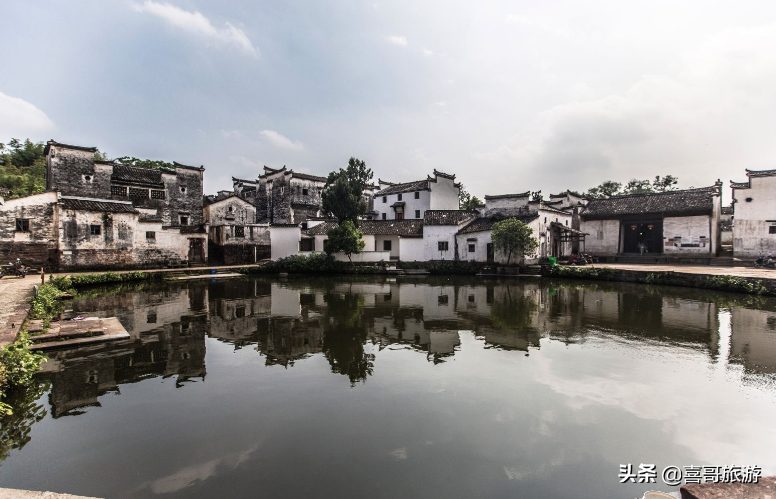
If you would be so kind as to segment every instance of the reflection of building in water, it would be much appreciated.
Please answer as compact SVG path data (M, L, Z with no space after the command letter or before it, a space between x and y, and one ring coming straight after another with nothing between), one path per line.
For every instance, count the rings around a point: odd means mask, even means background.
M119 384L129 383L156 376L177 376L176 385L192 378L205 378L205 335L207 316L201 312L191 312L192 308L201 308L202 288L193 292L190 288L172 288L167 288L163 293L125 292L119 295L80 299L73 303L74 312L90 310L90 314L102 317L117 315L130 334L130 339L49 354L51 360L44 364L44 371L51 373L52 387L49 400L55 417L70 413L75 409L90 406L99 406L99 397L109 392L119 393ZM120 310L115 309L120 303L124 304Z
M747 371L765 373L776 373L776 311L771 310L753 309L737 307L731 307L731 363L741 363Z
M240 280L227 281L217 280L209 284L209 306L210 314L208 328L208 336L233 343L240 346L246 343L256 342L260 322L266 320L271 315L272 288L268 282L259 280Z

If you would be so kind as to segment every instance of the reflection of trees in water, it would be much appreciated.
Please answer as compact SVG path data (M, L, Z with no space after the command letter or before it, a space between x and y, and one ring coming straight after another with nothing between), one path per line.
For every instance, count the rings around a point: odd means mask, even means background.
M43 405L37 402L50 388L49 382L37 377L30 386L23 389L12 390L5 401L13 408L13 414L0 418L0 463L6 459L12 450L22 449L30 440L30 433L32 425L45 417L46 411Z
M361 326L364 302L364 296L360 294L347 293L343 294L331 293L323 296L327 306L324 328L323 351L332 368L332 372L347 375L352 385L367 378L373 371L374 355L365 353L364 347L367 337L366 327Z
M495 327L512 330L522 331L531 326L534 318L538 310L538 304L533 296L525 293L524 289L514 289L510 286L504 286L500 293L494 299L492 304L491 313L492 322Z

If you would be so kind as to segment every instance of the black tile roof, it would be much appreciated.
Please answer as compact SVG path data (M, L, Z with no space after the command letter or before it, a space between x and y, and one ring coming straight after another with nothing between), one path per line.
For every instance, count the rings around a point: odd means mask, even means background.
M162 172L157 169L144 168L118 164L114 166L111 180L112 182L139 185L150 187L165 187L162 178Z
M766 170L753 170L745 169L747 176L751 177L764 176L771 176L776 175L776 169Z
M530 191L525 191L527 192L514 194L492 195L485 195L485 200L498 199L519 198L530 197Z
M307 235L313 236L316 235L323 235L327 234L329 230L338 226L338 222L334 221L327 221L309 228L304 231Z
M299 173L292 170L291 172L293 176L300 179L313 181L318 182L326 183L328 179L324 177L303 173Z
M57 142L53 140L49 140L46 145L44 150L44 154L48 154L50 146L56 146L63 147L69 149L81 150L88 152L97 152L98 149L95 147L88 147L71 145Z
M423 221L418 219L410 220L363 220L359 221L359 229L366 235L397 235L405 237L413 237L422 236L423 232Z
M434 226L443 225L457 225L471 218L475 217L477 213L472 211L456 210L426 210L424 214L424 225Z
M407 192L423 190L428 190L428 179L391 185L388 187L375 193L376 197Z
M124 213L139 213L130 203L117 202L106 200L61 197L60 203L64 209L71 210L97 212Z
M687 216L691 215L710 214L713 209L713 196L719 192L716 186L711 187L644 194L624 195L598 199L590 199L586 207L581 214L583 218L590 219L615 218L620 216L653 214L666 216L677 215Z
M538 218L538 214L535 212L530 212L525 214L511 217L500 214L484 217L478 217L458 231L458 234L464 234L491 230L495 223L508 218L516 218L524 223L528 223Z

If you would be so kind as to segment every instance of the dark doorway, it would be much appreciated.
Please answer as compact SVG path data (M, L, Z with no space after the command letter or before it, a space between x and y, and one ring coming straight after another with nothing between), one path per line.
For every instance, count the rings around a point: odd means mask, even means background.
M494 261L494 252L493 245L492 243L488 243L486 247L487 258L487 262L489 263L493 263Z
M662 220L647 221L639 220L637 221L622 221L624 231L623 248L623 253L640 253L640 243L643 243L645 250L645 254L663 254L663 224Z
M188 258L190 263L204 263L203 244L202 239L196 238L198 239L189 239L189 253Z

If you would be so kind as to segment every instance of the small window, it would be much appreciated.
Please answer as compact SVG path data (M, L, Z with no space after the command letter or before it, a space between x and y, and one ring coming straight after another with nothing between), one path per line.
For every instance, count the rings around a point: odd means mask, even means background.
M472 243L468 244L468 252L470 253L474 253L475 251L475 244L470 244Z
M449 299L447 295L442 295L438 296L438 304L443 306L447 306L449 301Z
M547 217L544 218L544 222L546 225L547 221Z
M229 206L228 208L228 212L231 213L233 213L234 209L233 206Z
M748 201L748 203L753 201L753 198L749 197L748 196L745 200L747 203Z
M244 238L245 236L245 228L241 226L236 226L235 229L234 237L240 238Z
M90 225L90 234L94 236L101 235L101 225Z
M93 179L94 178L90 175L84 175L83 177L83 181L86 183L92 183Z
M415 191L414 193L414 197L415 199L419 199L419 193L420 195L419 191Z
M473 294L469 294L468 296L468 300L470 303L474 303L475 301L475 295Z
M390 240L384 240L383 243L383 250L386 251L391 251L391 245L392 241Z
M180 192L182 193L186 193L186 187L180 187Z
M147 313L147 323L149 324L153 324L157 323L157 315L156 311L151 311Z
M113 185L115 186L111 186L111 194L114 196L123 197L127 197L127 187L123 186L117 186Z
M441 251L448 251L448 241L439 241L438 244L438 250Z
M302 195L307 196L309 191L307 190L309 189L303 188L302 191Z
M300 251L314 251L314 239L310 238L305 238L300 241Z
M769 226L769 234L776 234L776 225L771 225L773 226Z
M149 193L148 189L130 188L129 189L129 197L132 198L147 198L149 197Z
M382 198L382 202L385 203L387 202L387 196L383 196Z
M189 217L187 216L180 216L180 225L185 226L189 225Z
M161 190L151 190L151 198L154 199L158 199L163 200L166 198L165 193L165 191Z
M383 219L381 220L386 220L386 213L382 213L381 218Z
M420 214L420 210L415 210L415 218L421 218Z
M240 305L235 308L235 317L238 318L244 318L246 315L246 306L244 305Z
M155 232L156 231L146 231L146 239L149 240L154 240L156 239Z
M29 225L29 219L16 219L16 232L30 232Z
M402 193L398 194L398 201L402 201L402 194L400 194Z

